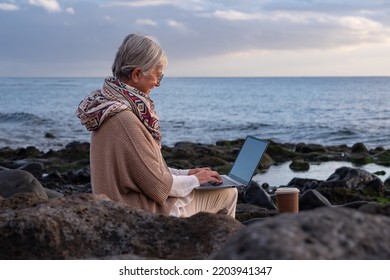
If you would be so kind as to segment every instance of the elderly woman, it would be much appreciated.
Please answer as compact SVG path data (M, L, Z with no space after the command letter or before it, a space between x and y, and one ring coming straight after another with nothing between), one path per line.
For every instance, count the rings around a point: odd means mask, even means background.
M123 202L132 207L155 213L180 217L187 217L201 211L215 213L225 208L230 216L235 217L237 197L237 189L207 190L195 190L195 188L206 182L220 182L221 178L219 174L209 168L197 168L186 170L181 170L168 167L161 153L161 136L158 116L155 111L154 104L150 97L151 90L155 87L159 87L163 76L163 71L167 64L167 58L164 52L153 38L137 34L131 34L126 37L117 52L112 68L113 76L105 79L102 89L91 92L80 104L76 112L82 123L91 133L90 159L91 173L91 180L93 193L106 195L113 200Z

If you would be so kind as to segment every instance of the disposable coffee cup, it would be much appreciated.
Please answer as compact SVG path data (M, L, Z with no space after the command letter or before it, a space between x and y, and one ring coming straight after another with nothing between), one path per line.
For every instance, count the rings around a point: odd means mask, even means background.
M290 187L281 187L283 188L278 188L275 193L276 197L276 202L280 213L298 213L299 211L299 189Z

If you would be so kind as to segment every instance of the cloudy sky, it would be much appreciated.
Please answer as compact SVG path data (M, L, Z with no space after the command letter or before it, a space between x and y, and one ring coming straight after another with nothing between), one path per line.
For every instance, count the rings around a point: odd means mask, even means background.
M166 74L172 76L345 76L366 75L390 76L390 0L224 0L119 0L115 1L101 0L0 0L0 76L105 76L111 74L110 69L116 50L128 33L145 33L156 37L169 56L169 65Z

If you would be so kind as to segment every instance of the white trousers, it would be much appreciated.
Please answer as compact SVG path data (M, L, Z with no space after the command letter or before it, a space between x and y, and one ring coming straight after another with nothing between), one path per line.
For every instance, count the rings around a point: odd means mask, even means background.
M194 198L189 204L179 209L181 217L188 217L195 214L199 212L203 212L216 213L223 209L227 209L227 214L234 218L235 218L236 207L237 203L238 196L238 192L236 188L225 188L227 189L215 190L195 190Z

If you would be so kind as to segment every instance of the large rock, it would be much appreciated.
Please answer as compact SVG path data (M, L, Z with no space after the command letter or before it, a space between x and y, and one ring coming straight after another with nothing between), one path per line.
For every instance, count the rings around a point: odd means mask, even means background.
M381 215L371 215L353 209L341 208L324 207L309 211L305 211L298 214L286 214L249 225L243 230L234 235L223 249L212 255L211 259L269 259L273 260L292 259L302 260L317 259L331 259L335 260L356 259L390 259L390 217Z
M322 195L322 194L315 190L306 190L301 196L300 194L299 203L299 210L302 211L307 210L311 210L320 207L331 207L332 205L327 198Z
M24 170L4 170L0 172L0 196L7 198L12 196L18 193L35 193L40 197L44 199L49 199L43 187L39 181L30 173Z
M242 194L243 200L246 203L256 205L260 207L272 210L278 209L274 202L270 195L264 190L264 188L254 181L251 181L247 188L244 189Z
M203 259L208 258L210 254L221 249L225 242L232 234L245 227L238 221L229 216L209 213L200 213L188 218L178 218L152 214L130 208L123 204L89 194L74 195L43 201L32 198L35 194L21 194L0 201L0 259L59 259L114 258L133 257L159 259ZM23 197L28 198L23 202Z
M305 193L308 190L316 190L333 205L342 205L350 202L359 201L372 201L387 200L385 188L384 184L379 177L363 169L347 167L340 167L324 181L321 180L296 178L292 179L287 185L291 187L296 187L300 189L301 193Z
M334 173L330 175L326 181L321 184L321 187L330 187L335 188L339 187L346 188L350 190L373 193L377 195L383 194L384 187L383 183L380 178L363 169L357 168L341 167L336 169Z

